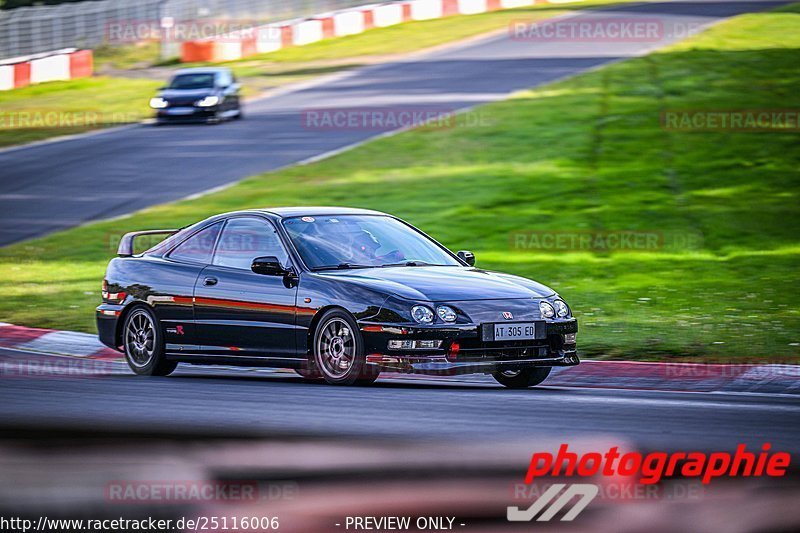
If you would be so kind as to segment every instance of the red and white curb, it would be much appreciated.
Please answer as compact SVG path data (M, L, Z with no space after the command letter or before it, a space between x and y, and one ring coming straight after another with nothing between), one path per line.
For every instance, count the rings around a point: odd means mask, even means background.
M7 59L0 61L0 91L10 90L44 82L68 80L92 76L93 70L93 54L91 50L81 50L70 48L21 57Z
M181 43L181 62L215 62L236 60L258 54L274 52L283 48L306 45L326 39L358 34L373 28L388 27L406 22L428 20L458 15L470 15L500 10L517 8L539 4L565 4L583 0L401 0L368 4L320 14L304 19L297 19L277 22L216 36Z
M92 359L112 360L122 358L122 354L101 344L96 335L75 332L23 327L5 323L0 323L0 347L13 348L18 350L57 355L64 355Z
M671 363L620 361L600 361L584 360L580 365L572 367L555 367L544 386L560 387L603 388L682 392L740 392L800 395L800 365L747 363L739 364ZM101 344L94 334L24 327L0 322L0 346L38 354L68 356L91 360L120 361L124 358L122 354ZM471 383L487 381L470 375L458 376L425 376L402 374L391 374L392 379L413 380L427 380Z

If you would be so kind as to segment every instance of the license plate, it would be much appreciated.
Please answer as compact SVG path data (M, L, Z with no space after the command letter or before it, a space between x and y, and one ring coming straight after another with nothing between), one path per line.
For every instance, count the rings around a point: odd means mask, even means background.
M489 327L484 329L484 340L489 341L505 341L528 340L532 340L536 338L536 327L534 322L526 322L524 323L498 323L489 325ZM486 338L488 333L493 338Z
M188 115L194 113L194 108L190 107L175 107L167 110L168 114L173 115Z

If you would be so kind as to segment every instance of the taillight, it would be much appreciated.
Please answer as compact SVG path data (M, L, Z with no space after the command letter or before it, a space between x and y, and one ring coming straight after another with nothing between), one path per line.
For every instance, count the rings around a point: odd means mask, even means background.
M102 298L106 301L113 303L119 303L125 300L127 296L127 294L123 292L112 293L108 291L109 285L106 279L104 279L102 285Z

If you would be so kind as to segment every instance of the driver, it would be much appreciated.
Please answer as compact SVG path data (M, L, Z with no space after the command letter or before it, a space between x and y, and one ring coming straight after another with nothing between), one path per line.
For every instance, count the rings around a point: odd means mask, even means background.
M399 261L403 259L402 255L398 250L394 250L384 255L378 255L377 252L382 246L376 237L370 232L356 225L347 224L342 228L346 240L346 244L352 252L353 262L374 265L381 265L388 262Z

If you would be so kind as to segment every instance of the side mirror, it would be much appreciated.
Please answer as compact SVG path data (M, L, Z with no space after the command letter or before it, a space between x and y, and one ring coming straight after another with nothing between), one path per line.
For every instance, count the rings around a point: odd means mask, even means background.
M461 260L465 262L470 266L475 266L475 256L472 252L468 251L457 251L457 255Z
M287 269L283 267L277 257L273 256L266 256L254 259L251 265L251 269L254 273L273 276L284 276L290 272Z

